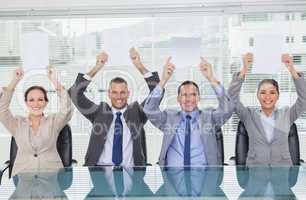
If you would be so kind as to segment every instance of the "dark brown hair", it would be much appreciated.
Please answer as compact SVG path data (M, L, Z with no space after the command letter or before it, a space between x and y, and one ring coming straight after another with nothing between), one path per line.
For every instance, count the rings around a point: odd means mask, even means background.
M178 88L178 92L177 90L179 96L181 88L181 87L185 85L191 85L195 86L196 89L199 95L200 95L199 87L198 86L195 82L187 80L188 81L184 81L183 84L182 82Z
M278 94L279 94L279 86L277 81L273 79L263 79L258 85L257 92L259 92L261 86L266 83L273 85L276 89Z
M124 84L128 85L126 80L120 77L116 77L111 80L109 85L111 85L113 83L120 83L118 84L122 83L126 83Z
M27 101L28 99L28 95L30 91L35 90L39 90L43 93L44 97L44 99L47 103L48 102L47 91L41 86L30 86L32 87L28 88L24 94L24 100Z

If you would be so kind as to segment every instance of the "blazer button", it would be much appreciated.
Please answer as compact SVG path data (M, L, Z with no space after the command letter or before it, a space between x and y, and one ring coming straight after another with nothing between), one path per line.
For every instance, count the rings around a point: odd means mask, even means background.
M35 154L34 153L34 157L37 157L39 155Z

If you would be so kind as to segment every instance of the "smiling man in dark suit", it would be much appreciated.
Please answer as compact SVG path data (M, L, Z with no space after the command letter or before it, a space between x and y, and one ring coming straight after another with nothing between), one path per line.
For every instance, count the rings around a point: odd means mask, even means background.
M87 98L84 93L91 80L103 67L109 58L106 52L103 52L97 56L96 65L86 74L79 73L74 85L69 89L69 93L73 102L77 108L93 125L93 127L89 143L85 159L85 166L109 165L122 166L141 166L146 165L147 160L145 131L144 126L147 121L147 118L143 110L144 101L140 104L136 101L128 104L128 99L130 95L127 82L122 77L116 77L111 80L109 85L108 96L112 105L108 105L106 102L102 102L98 105ZM142 63L138 52L133 48L129 51L132 62L144 77L151 92L160 80L156 71L152 73L147 70Z

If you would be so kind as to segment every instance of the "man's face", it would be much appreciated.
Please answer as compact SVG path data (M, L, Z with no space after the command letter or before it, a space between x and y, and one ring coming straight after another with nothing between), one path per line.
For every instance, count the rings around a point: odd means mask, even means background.
M181 86L179 94L177 98L177 100L179 103L182 110L186 112L191 112L195 110L195 108L197 108L199 100L200 100L198 91L196 87L192 84L189 84Z
M108 92L109 97L111 101L112 106L117 109L121 109L127 105L127 103L130 93L129 91L126 83L111 83L110 88Z

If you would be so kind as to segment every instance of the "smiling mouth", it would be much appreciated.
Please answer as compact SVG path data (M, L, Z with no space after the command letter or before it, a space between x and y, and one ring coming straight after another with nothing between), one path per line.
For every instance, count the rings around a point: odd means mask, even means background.
M266 104L272 104L274 102L272 101L262 101Z

